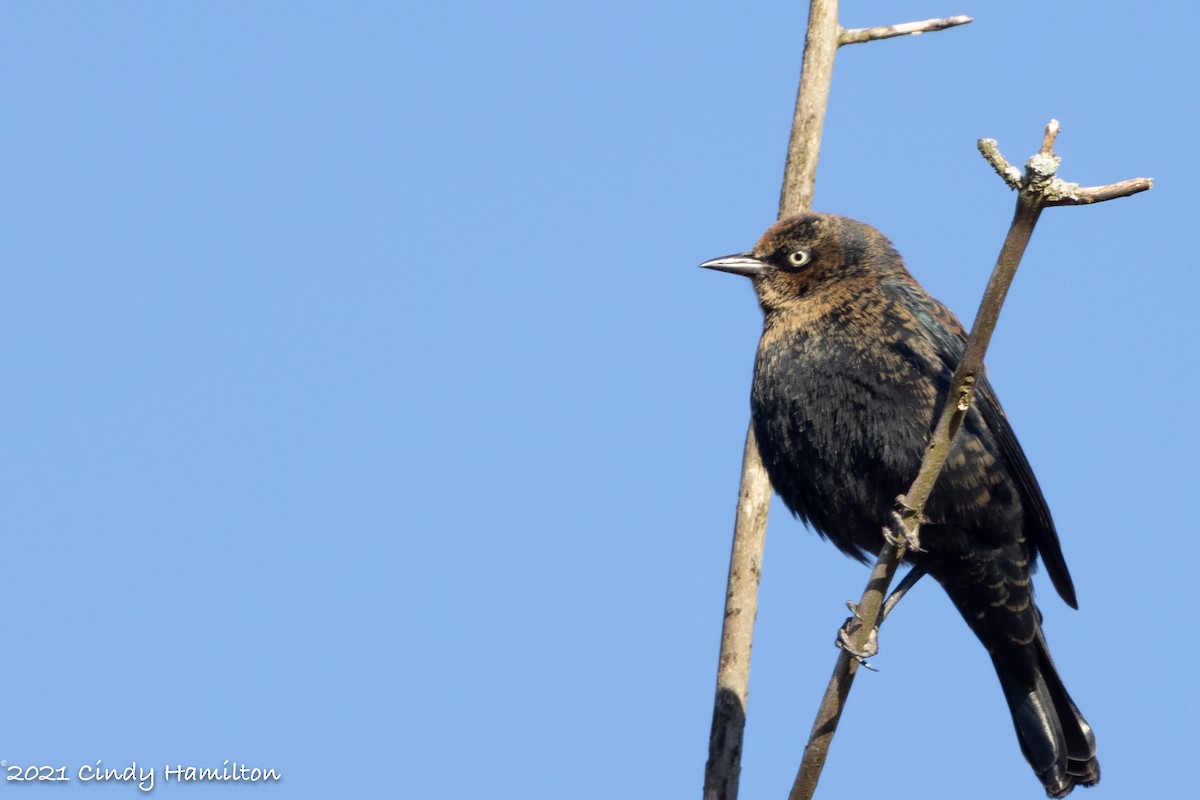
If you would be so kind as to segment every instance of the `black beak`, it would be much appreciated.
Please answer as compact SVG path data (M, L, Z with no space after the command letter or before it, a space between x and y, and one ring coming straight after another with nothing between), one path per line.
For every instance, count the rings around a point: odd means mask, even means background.
M771 269L770 265L753 257L751 253L741 253L710 260L703 263L699 267L717 270L753 278L760 276Z

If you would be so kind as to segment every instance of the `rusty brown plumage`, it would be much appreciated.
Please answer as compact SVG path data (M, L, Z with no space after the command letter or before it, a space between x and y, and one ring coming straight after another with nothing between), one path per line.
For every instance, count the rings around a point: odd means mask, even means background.
M890 242L873 227L841 216L808 213L779 221L765 232L751 251L702 265L751 277L765 317L751 397L754 430L772 486L792 511L844 552L863 560L882 546L882 524L896 497L915 477L939 407L964 348L966 333L956 317L917 283ZM1029 575L1039 555L1057 591L1074 608L1075 593L1050 513L1031 469L988 381L984 378L925 510L920 551L908 554L942 585L993 659L1023 751L1050 796L1059 797L1100 780L1094 736L1065 689L1049 656Z

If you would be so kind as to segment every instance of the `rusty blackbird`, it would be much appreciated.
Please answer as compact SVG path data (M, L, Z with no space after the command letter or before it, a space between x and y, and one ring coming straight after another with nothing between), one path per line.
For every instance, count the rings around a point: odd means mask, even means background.
M751 399L753 429L771 484L790 510L844 552L862 560L883 547L883 525L897 498L917 474L935 419L965 345L966 331L954 315L916 282L887 238L867 224L835 215L808 213L780 220L765 232L752 251L705 262L701 266L750 277L764 315L764 329L757 353ZM1029 464L988 381L984 377L924 513L919 550L906 556L938 581L992 658L1024 755L1051 797L1064 797L1076 785L1091 786L1100 780L1094 734L1065 689L1050 656L1029 577L1039 553L1055 589L1073 609L1078 603L1049 510Z

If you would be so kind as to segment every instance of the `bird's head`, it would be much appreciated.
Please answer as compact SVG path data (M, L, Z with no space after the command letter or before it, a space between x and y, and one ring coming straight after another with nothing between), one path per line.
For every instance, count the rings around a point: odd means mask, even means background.
M869 225L841 216L810 212L779 220L765 232L751 251L706 261L699 266L751 277L761 305L768 312L786 307L826 289L851 287L857 284L873 284L889 274L905 273L901 258L884 235Z

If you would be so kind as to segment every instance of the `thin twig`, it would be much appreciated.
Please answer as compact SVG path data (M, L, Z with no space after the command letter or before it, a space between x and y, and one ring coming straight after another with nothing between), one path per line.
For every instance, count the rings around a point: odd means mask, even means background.
M916 539L923 510L957 432L968 411L987 347L1007 291L1044 206L1079 204L1118 197L1151 187L1152 182L1145 178L1089 189L1091 201L1069 200L1060 195L1062 181L1057 178L1058 157L1051 151L1059 124L1053 119L1046 129L1041 150L1027 162L1025 173L1015 188L1019 189L1016 212L973 324L972 330L917 476L903 500L902 520L912 540ZM805 751L789 800L811 800L858 665L857 660L844 649L839 655ZM852 646L861 652L878 620L879 609L893 573L904 554L902 548L889 543L882 548L862 600L856 608L861 624L853 635ZM994 140L979 140L979 150L1008 184L1013 168L1001 156Z
M969 23L974 20L970 17L960 15L955 17L931 19L888 26L854 29L841 29L838 39L838 45L856 44L907 35L918 35L922 33L936 31Z
M716 693L705 774L704 800L737 800L748 693L751 650L771 489L751 425L747 433L729 572ZM817 160L838 37L837 0L812 0L793 122L780 199L780 216L795 214L811 207Z
M1058 134L1060 130L1060 124L1057 119L1051 119L1045 128L1041 147L1039 151L1040 155L1053 155L1053 147Z
M717 687L706 767L704 800L734 800L737 796L745 721L752 639L758 600L758 589L771 491L751 426L745 444L736 523L731 552L725 611L717 676Z
M1046 205L1050 206L1071 205L1083 205L1125 197L1153 188L1153 180L1148 178L1135 178L1103 186L1091 187L1076 187L1071 196L1048 201Z
M779 203L780 219L811 209L821 140L839 35L838 0L813 0L811 4L801 74Z
M789 796L789 800L807 799L813 796L834 735L860 663L859 659L843 648L839 653L803 755L801 765ZM884 600L901 558L898 548L888 543L881 552L872 570L867 587L854 611L862 619L861 636L856 643L856 649L861 650L871 629L875 626Z
M993 139L986 138L978 140L978 148L983 156L993 167L1001 178L1013 189L1020 189L1022 184L1022 173L1018 168L1010 164L999 151L997 142Z

